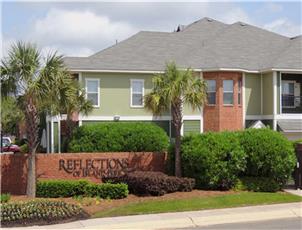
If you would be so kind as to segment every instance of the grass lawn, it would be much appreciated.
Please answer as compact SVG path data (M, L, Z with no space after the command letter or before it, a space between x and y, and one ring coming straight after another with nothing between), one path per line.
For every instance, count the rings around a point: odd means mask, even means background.
M240 193L221 195L209 197L198 197L183 199L168 200L156 201L145 201L128 204L118 207L98 212L93 215L94 218L101 217L123 216L128 215L145 214L158 213L169 212L190 211L208 209L213 209L233 207L256 205L260 205L280 203L297 202L302 202L302 197L297 196L290 194L281 192L277 193L245 192L240 192Z

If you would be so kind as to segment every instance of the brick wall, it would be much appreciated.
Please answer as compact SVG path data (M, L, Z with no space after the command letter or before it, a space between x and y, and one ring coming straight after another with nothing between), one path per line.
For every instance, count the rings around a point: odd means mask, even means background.
M150 152L138 153L122 153L75 153L53 154L37 154L36 163L36 171L37 179L70 179L74 180L83 179L87 179L93 182L100 182L102 176L123 174L126 170L142 170L163 171L165 170L166 154L162 153L154 153ZM8 192L12 194L26 194L27 162L27 155L21 154L1 154L1 193Z
M238 83L239 79L242 79L242 74L235 72L204 72L202 77L206 80L216 80L216 105L206 105L204 108L204 131L212 131L235 130L239 130L243 128L243 114L242 105L238 105ZM223 80L234 80L234 96L233 100L234 104L230 106L231 105L223 105ZM241 102L242 104L242 97Z

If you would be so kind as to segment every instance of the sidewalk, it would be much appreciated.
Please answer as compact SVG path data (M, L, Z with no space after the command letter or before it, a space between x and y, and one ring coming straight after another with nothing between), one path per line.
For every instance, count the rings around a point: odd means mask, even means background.
M63 224L43 226L36 226L16 228L9 228L12 229L88 229L166 229L187 228L201 226L205 226L217 224L233 223L237 223L251 221L271 220L285 218L302 217L302 202L297 203L293 203L269 205L222 209L200 211L184 212L171 213L155 214L105 218L90 219Z

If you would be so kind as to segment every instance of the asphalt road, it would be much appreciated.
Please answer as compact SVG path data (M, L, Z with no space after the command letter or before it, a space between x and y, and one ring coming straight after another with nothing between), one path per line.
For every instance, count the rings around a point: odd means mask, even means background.
M182 230L189 230L187 229L198 230L217 230L227 230L225 229L232 230L301 230L302 228L302 218L298 217L296 218L279 219L275 220L260 221L254 222L248 222L229 224L224 224L207 226L191 228L185 228Z

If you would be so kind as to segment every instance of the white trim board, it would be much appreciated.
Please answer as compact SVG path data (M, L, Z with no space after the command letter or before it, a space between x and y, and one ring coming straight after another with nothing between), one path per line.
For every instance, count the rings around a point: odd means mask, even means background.
M301 73L302 69L280 69L276 68L257 70L250 70L238 68L214 68L202 69L194 68L193 71L199 72L204 71L204 72L219 71L233 71L251 73L261 73L275 71L280 71L294 73ZM164 71L162 70L116 70L96 69L72 69L72 67L69 71L74 73L85 72L89 72L96 73L94 72L107 73L142 73L151 74L160 73L164 73Z
M302 123L302 114L279 114L275 116L276 121L277 120L300 120L300 118ZM274 118L274 116L272 115L246 115L246 120L273 120Z
M78 118L82 120L83 121L114 121L114 117L117 116L119 116L119 120L122 121L160 121L162 120L166 121L170 121L171 117L169 116L127 116L114 115L112 116L82 116ZM184 115L183 118L183 120L201 120L201 116L199 115Z

